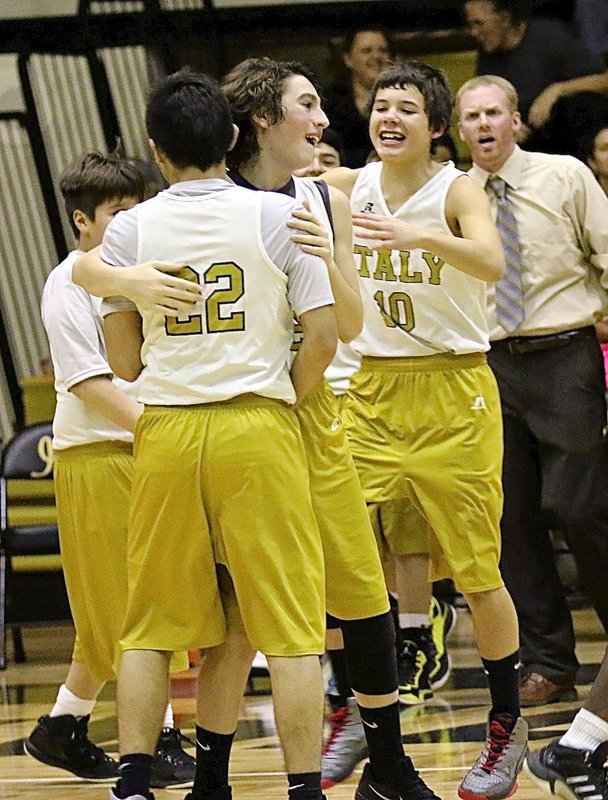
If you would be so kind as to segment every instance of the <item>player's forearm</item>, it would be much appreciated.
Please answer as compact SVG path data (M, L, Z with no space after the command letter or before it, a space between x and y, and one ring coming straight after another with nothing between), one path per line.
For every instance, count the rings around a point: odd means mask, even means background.
M143 410L143 407L113 384L110 376L95 376L79 383L71 388L71 392L81 400L88 409L97 413L123 429L134 432L136 423Z
M316 342L304 340L294 360L291 371L291 378L296 394L298 403L322 380L325 370L329 366L336 350L337 342L334 338L333 344L327 340Z
M501 246L434 232L429 230L424 235L419 244L422 249L427 250L453 267L471 276L487 282L494 282L500 279L504 271L505 265L504 253Z
M100 297L123 296L124 280L121 270L111 266L102 260L99 254L101 249L97 247L77 258L72 269L72 281L83 288L92 295Z
M108 356L108 361L114 374L126 381L132 382L136 380L143 368L141 357L141 349L143 342L143 338L141 326L141 317L138 312L126 311L108 314L104 319L104 335Z
M358 336L363 326L363 307L359 291L350 286L334 263L328 269L331 287L335 302L334 309L340 342L348 343Z

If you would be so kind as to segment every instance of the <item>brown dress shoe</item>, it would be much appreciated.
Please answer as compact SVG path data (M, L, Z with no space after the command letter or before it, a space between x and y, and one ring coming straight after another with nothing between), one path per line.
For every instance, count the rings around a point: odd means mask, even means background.
M578 695L577 691L572 683L564 684L557 684L537 673L531 672L524 679L520 687L520 703L522 707L526 707L539 706L547 704L573 700L577 699Z

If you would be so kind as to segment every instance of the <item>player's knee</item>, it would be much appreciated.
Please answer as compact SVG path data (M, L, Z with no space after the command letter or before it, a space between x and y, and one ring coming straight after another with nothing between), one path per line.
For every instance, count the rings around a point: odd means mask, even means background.
M342 620L341 625L343 633L347 666L351 687L359 693L369 695L382 695L389 694L397 689L397 674L395 644L395 631L391 613L387 613L369 618L357 620Z

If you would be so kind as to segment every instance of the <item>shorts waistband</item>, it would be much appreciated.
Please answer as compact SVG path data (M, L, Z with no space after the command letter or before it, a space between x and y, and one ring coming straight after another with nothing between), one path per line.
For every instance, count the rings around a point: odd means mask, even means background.
M263 396L252 393L247 393L231 398L220 401L199 404L183 405L146 405L143 413L147 415L151 414L160 415L169 411L173 412L177 410L196 412L211 410L226 410L250 407L263 407L290 408L289 404L282 400Z
M362 356L361 371L404 372L427 372L466 369L485 365L487 361L486 354L481 352L458 354L444 353L428 356L396 358L382 358L367 356Z
M133 444L130 442L116 441L104 441L74 446L67 448L53 451L56 462L66 462L79 459L85 457L101 457L107 455L113 455L121 453L132 455L133 451Z
M507 349L510 353L517 354L522 354L552 349L565 346L575 341L585 339L596 339L596 334L594 326L587 326L582 328L558 332L553 334L526 336L509 337L491 342L491 346L496 348Z

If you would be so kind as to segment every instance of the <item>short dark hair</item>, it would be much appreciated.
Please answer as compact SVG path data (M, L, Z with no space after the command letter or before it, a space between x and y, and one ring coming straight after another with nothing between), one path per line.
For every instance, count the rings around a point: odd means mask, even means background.
M491 4L496 13L507 12L513 24L518 24L528 21L532 13L532 9L530 0L484 0ZM476 0L465 0L465 3Z
M434 132L442 131L449 127L452 113L452 95L447 79L443 71L422 62L411 60L406 61L398 61L384 69L379 75L372 88L368 110L368 117L371 112L378 90L386 88L399 88L414 87L422 94L425 104L425 110L429 123L429 128Z
M167 184L156 164L149 160L145 160L137 157L128 157L129 163L137 169L142 174L145 184L145 195L144 199L148 199L154 196L159 192L167 187Z
M334 129L328 127L323 130L320 141L325 143L337 151L341 164L344 162L345 158L344 146L342 137L339 132Z
M66 210L72 230L78 239L79 233L73 218L74 211L79 210L86 214L91 220L95 219L96 209L104 202L119 198L136 198L141 202L145 192L145 181L140 171L115 150L109 156L96 151L87 153L74 164L65 169L59 178L59 187L64 200Z
M254 116L267 118L270 125L278 124L284 117L282 98L286 81L294 75L302 75L311 82L320 95L321 89L317 79L310 67L298 61L276 61L265 57L245 59L229 71L222 81L222 87L229 103L233 118L240 131L236 145L228 155L227 161L230 167L238 170L243 165L256 158L260 151L256 129L252 121Z
M216 80L204 74L196 72L186 67L164 79L150 92L146 112L146 124L148 135L167 158L177 167L183 169L194 165L203 172L224 160L233 138L232 118L228 104Z

